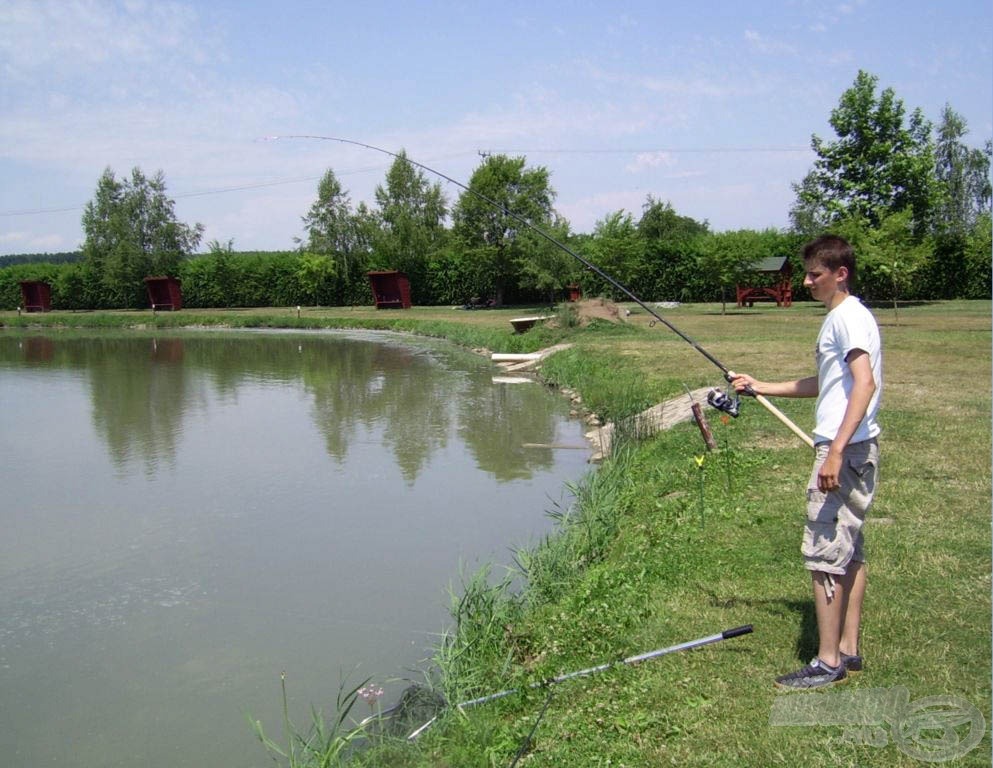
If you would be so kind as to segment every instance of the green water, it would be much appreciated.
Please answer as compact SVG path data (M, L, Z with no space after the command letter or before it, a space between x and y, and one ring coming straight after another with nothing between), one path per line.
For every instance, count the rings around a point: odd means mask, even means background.
M510 563L512 547L535 540L551 527L544 512L563 500L563 484L587 472L587 451L529 447L534 444L582 445L581 424L568 418L566 401L537 384L498 384L490 362L443 344L384 334L171 332L167 335L0 332L0 755L7 766L246 766L271 764L246 723L246 714L262 719L272 734L280 734L279 675L285 670L295 718L306 724L311 703L329 710L343 680L354 683L371 676L394 695L420 670L447 618L447 587L483 562Z

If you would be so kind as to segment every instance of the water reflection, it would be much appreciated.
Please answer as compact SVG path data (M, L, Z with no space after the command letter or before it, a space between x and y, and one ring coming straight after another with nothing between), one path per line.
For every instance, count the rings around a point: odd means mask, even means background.
M539 398L548 396L535 387L525 386L523 392L515 386L495 386L488 380L474 380L470 388L470 395L459 402L459 434L472 453L479 468L492 474L502 482L530 477L530 467L536 464L544 466L552 461L551 450L544 448L523 448L524 444L548 444L555 441L549 438L555 434L555 416L551 409L537 407L521 408L520 397ZM506 428L493 429L498 423Z
M355 441L375 433L393 455L407 484L413 483L435 455L447 447L451 436L456 433L480 468L501 481L526 479L553 463L551 450L522 447L524 443L553 444L558 416L547 407L547 395L539 387L494 385L485 361L463 359L458 370L444 364L444 357L459 353L436 346L414 345L379 334L341 336L330 334L211 334L162 337L134 335L0 337L0 365L20 362L79 370L89 381L93 423L117 467L122 470L137 461L149 477L174 464L185 421L204 416L213 398L236 403L246 386L282 385L299 387L311 401L312 418L330 458L342 465Z

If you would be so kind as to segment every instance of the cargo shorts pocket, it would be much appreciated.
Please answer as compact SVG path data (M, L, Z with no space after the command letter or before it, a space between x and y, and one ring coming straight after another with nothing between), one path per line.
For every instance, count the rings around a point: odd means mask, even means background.
M834 492L825 494L816 488L808 488L807 493L807 517L801 551L808 568L833 573L843 573L851 559L854 551L854 543L849 526L839 523L844 515L842 499L838 493Z
M844 462L840 489L849 512L863 521L871 503L875 492L878 461L878 446L874 442L861 444L859 451L851 451Z

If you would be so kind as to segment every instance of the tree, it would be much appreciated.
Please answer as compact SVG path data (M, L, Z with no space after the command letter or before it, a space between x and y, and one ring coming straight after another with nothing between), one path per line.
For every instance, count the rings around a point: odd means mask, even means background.
M430 184L423 173L408 160L405 152L401 151L388 172L385 185L377 186L375 191L380 225L374 246L378 261L409 274L414 302L422 301L425 295L427 267L432 254L443 246L446 233L444 222L447 215L447 204L439 183Z
M541 227L549 227L552 221L554 192L550 186L548 170L542 167L526 168L524 157L511 158L504 155L493 155L486 158L471 176L468 191L462 193L453 211L453 231L463 249L474 265L475 288L480 295L493 295L498 305L502 304L507 290L517 286L521 275L522 262L528 258L536 247L538 238L524 222Z
M991 294L990 277L993 257L993 218L988 211L980 215L966 238L964 260L964 270L966 278L960 297L970 299L989 299Z
M970 230L979 216L990 210L991 194L990 168L993 145L988 139L983 149L970 148L962 140L968 132L966 121L946 104L942 112L935 149L936 175L940 190L935 222L937 230L951 233L964 234Z
M726 314L726 300L728 288L742 282L753 273L753 265L765 258L779 255L779 234L774 229L761 232L750 230L740 230L712 234L702 239L700 252L697 258L697 264L701 273L710 281L720 286L722 309L722 314Z
M327 296L330 292L333 281L336 275L335 263L329 256L305 251L300 254L297 275L302 291L311 301L313 305L319 306L323 297Z
M198 275L199 289L198 305L202 307L226 307L231 306L236 279L236 275L232 262L234 254L234 241L230 238L225 244L213 238L207 245L208 254L201 259L194 261L202 261L202 267ZM187 280L184 278L184 292L187 287Z
M550 305L555 303L555 294L572 281L577 273L578 262L570 255L545 238L537 237L532 240L528 256L520 262L519 286L526 291L533 291L547 296ZM569 221L555 213L553 220L544 231L560 243L565 244L569 237Z
M642 279L634 282L644 282L647 288L646 293L656 299L673 300L687 300L704 298L696 292L700 282L697 266L697 260L701 239L710 231L707 222L699 222L690 217L679 215L669 202L662 202L649 195L644 203L638 230L645 243L645 271Z
M352 253L354 242L354 231L349 193L341 186L332 169L328 169L321 178L318 185L317 198L306 215L302 219L307 236L305 250L333 258L346 268Z
M94 305L135 307L143 305L145 293L143 278L152 275L175 275L181 260L191 255L198 245L203 233L202 225L189 226L176 220L173 201L166 196L164 176L161 170L149 180L137 166L132 171L130 179L117 180L111 168L106 169L99 180L94 198L85 207L82 221L85 237L83 251L88 273L92 276L90 298Z
M640 234L631 214L621 209L608 215L596 223L592 237L586 244L585 250L589 260L623 285L631 286L640 281L643 276L646 246L646 241ZM614 288L605 284L599 284L598 290L608 292L614 300L620 298Z
M84 262L84 282L86 286L86 305L93 307L114 306L114 302L105 300L103 285L104 266L113 250L120 247L126 228L122 207L124 184L117 180L112 170L108 166L98 181L94 197L85 207L82 222L85 237L83 246Z
M844 92L838 106L831 112L830 123L838 137L836 141L825 141L814 134L810 143L817 156L814 167L800 184L793 184L797 199L791 212L793 227L808 234L845 218L861 218L876 226L886 215L908 209L912 212L915 233L919 236L927 232L933 211L936 193L932 128L919 109L914 111L905 126L905 107L890 87L876 95L877 77L860 70L852 87Z
M373 236L372 217L365 204L360 204L358 211L353 214L349 195L337 179L332 169L328 169L319 181L316 200L303 220L307 237L302 249L312 257L319 256L330 260L330 267L311 258L298 274L308 285L306 291L316 299L317 283L325 283L336 275L336 293L328 299L337 303L358 297L357 284L363 282Z
M859 256L859 267L855 280L856 286L865 286L863 293L869 296L878 293L892 300L895 321L899 324L898 299L906 297L915 285L918 275L928 258L931 248L930 241L919 239L914 230L914 223L910 209L886 215L876 226L862 218L852 217L838 223L837 232L847 239Z

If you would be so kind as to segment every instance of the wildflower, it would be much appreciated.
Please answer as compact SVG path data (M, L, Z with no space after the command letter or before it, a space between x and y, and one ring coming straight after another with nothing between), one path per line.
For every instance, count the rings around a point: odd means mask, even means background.
M358 697L362 699L371 707L377 702L379 698L383 696L384 692L384 688L372 684L361 687L357 692Z
M727 426L730 422L730 417L727 413L722 413L719 417L723 425Z
M704 525L705 489L705 476L704 463L706 458L706 454L702 454L694 457L698 468L698 480L699 506L701 529Z

